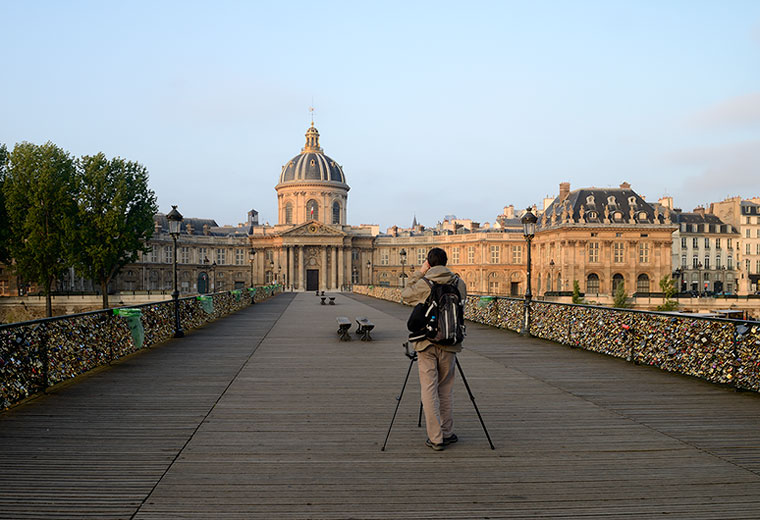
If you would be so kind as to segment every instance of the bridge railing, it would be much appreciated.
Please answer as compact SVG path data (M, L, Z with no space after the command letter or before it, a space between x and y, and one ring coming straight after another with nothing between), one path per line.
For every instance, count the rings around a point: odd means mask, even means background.
M172 337L174 333L174 304L173 299L124 308L103 310L10 324L0 325L0 410L5 409L29 396L135 352L142 348L148 348ZM180 320L183 331L192 330L250 305L252 301L259 302L281 291L281 286L271 285L179 299Z
M730 385L740 389L760 391L760 322L724 319L672 313L642 311L595 306L532 301L531 306L531 324L530 331L532 336L624 359L634 363L649 365L668 371L696 377L715 383ZM465 308L465 317L472 321L515 331L522 330L524 299L489 296L468 296ZM354 286L354 292L400 303L401 290L397 288L366 286Z

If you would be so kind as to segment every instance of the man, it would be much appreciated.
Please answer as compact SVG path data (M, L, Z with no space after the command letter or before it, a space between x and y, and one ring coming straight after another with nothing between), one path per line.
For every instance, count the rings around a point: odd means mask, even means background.
M457 442L457 437L453 432L453 387L456 362L456 353L462 350L461 342L451 346L438 345L424 338L413 343L417 356L422 400L426 423L427 435L426 445L436 451L442 451L445 445ZM402 298L405 302L415 305L425 302L431 291L431 287L424 279L441 284L449 284L455 281L462 303L466 298L466 284L447 268L447 256L444 250L436 247L430 250L425 261L419 270L410 276L409 284L402 292Z

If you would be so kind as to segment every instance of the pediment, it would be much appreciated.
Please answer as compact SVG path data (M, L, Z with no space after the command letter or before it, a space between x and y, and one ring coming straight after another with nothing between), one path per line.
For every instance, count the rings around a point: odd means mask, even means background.
M309 221L309 222L299 225L290 230L286 231L281 234L282 237L302 237L306 236L313 237L343 237L347 235L344 232L332 227L316 221Z

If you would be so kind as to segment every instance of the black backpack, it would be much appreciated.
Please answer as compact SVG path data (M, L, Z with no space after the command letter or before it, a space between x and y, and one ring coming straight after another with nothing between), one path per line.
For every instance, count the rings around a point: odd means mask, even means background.
M422 279L430 286L430 294L425 302L417 305L413 311L408 323L408 328L413 332L409 336L410 341L418 341L426 338L433 343L444 346L452 346L462 342L465 335L465 329L463 313L464 303L458 290L457 285L459 279L456 275L452 282L444 284L434 282L424 277Z

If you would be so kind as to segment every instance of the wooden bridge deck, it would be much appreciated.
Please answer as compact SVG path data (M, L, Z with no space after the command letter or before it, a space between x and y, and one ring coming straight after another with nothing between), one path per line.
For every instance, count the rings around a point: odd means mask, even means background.
M386 452L380 450L409 361L401 352L407 307L359 296L338 295L335 306L322 306L313 294L284 294L32 401L0 415L0 518L239 519L636 518L760 518L760 395L738 394L703 382L478 325L469 325L467 345L460 360L497 450L491 451L460 380L455 388L455 430L461 441L439 453L424 447L425 431L417 428L418 388L415 366ZM367 315L376 325L372 342L338 341L335 317Z

